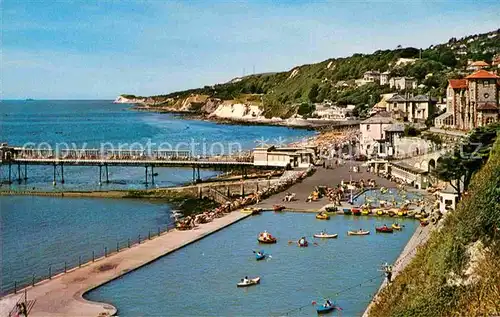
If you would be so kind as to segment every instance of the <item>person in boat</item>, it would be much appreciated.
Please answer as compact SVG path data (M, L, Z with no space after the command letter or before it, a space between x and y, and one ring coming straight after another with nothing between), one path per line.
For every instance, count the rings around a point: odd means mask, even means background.
M305 244L305 237L301 237L299 241L300 246L301 245Z
M249 276L245 276L242 280L242 282L246 284L247 283L249 282L248 277Z
M332 305L331 301L328 299L327 299L324 305L326 307L331 307Z
M260 251L258 251L257 254L259 257L263 256L263 253Z
M357 231L360 233L364 232L363 231L363 229L361 228Z

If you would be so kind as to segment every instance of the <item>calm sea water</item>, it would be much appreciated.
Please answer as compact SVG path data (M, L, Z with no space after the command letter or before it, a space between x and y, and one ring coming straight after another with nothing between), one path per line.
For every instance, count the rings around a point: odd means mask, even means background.
M64 261L70 267L78 264L78 257L82 255L82 260L90 260L93 250L97 256L103 254L105 247L114 251L118 240L125 244L126 238L137 239L138 235L146 236L149 230L157 231L157 227L169 224L169 206L163 203L154 203L146 201L33 197L0 197L0 217L1 290L5 290L17 280L30 278L32 274L47 276L50 265L53 273L64 268ZM281 127L222 125L211 122L188 120L173 115L129 111L126 105L117 105L107 101L0 101L0 141L19 146L30 142L54 147L59 143L77 147L98 148L103 142L115 146L135 143L137 147L167 142L173 146L195 142L204 144L208 147L217 142L223 145L237 141L243 149L252 149L257 139L292 141L312 134L312 132ZM79 189L85 190L143 188L144 169L110 167L110 184L98 185L98 167L66 167L64 172L66 183L62 185L58 183L54 190ZM0 190L52 190L52 167L28 167L28 184L0 184ZM166 168L154 170L160 174L156 178L157 185L166 187L190 181L192 170ZM7 178L7 168L2 166L0 176L3 181ZM202 176L216 175L214 171L204 171Z
M314 133L310 131L293 129L283 127L227 125L204 121L190 120L175 115L130 111L127 105L113 104L110 100L86 101L2 101L0 107L0 140L16 146L23 146L29 143L35 144L43 148L97 148L146 149L151 148L190 150L199 154L214 154L234 152L239 149L246 150L253 148L259 143L292 142ZM66 166L64 170L65 184L60 184L60 173L57 169L57 186L53 189L53 168L49 166L29 166L27 172L29 178L27 184L0 185L2 189L37 190L91 189L96 190L139 188L144 188L144 167L109 167L110 183L99 186L99 167L72 167ZM169 186L178 185L192 179L192 169L157 168L155 182L157 186ZM8 178L8 167L3 165L0 176L4 181ZM217 172L204 170L201 177L215 176ZM12 172L16 179L17 167L13 167Z
M19 283L31 282L32 273L38 277L47 277L50 269L52 274L64 270L64 261L68 268L77 266L80 258L83 263L92 259L92 252L98 257L103 256L105 248L109 251L115 251L117 242L120 248L127 247L127 240L136 241L141 234L141 240L148 236L148 232L156 233L158 228L164 229L171 223L170 208L167 204L151 201L106 199L37 197L23 196L4 196L0 198L1 260L1 291L12 289L15 280Z
M315 220L315 214L297 214L293 213L275 214L270 212L244 220L174 253L124 277L109 283L87 294L85 298L111 303L117 307L120 316L267 316L272 315L315 316L316 312L310 302L315 301L322 302L324 297L331 297L344 309L341 316L359 316L366 307L372 296L378 288L382 279L378 270L383 262L394 262L418 224L410 220L397 220L406 226L403 231L392 234L375 234L374 227L388 221L373 217L334 216L328 221ZM318 241L318 246L301 248L287 242L306 235L311 242L312 235L323 229L339 235L338 239ZM258 245L256 237L262 230L267 230L280 239L276 245ZM247 289L237 289L236 282L246 275L250 277L261 276L261 284ZM261 262L256 261L252 251L260 248L271 254L272 258ZM346 236L346 230L356 230L360 228L370 229L373 233L368 236Z

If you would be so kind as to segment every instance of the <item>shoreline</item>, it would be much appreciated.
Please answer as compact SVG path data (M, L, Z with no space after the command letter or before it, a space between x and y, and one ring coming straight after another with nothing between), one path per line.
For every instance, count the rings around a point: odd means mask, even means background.
M361 120L345 120L341 121L337 120L326 120L318 119L313 121L301 120L300 123L291 123L287 121L287 119L276 120L264 118L249 119L232 117L224 117L210 116L210 114L204 114L193 111L184 111L159 107L156 110L154 107L144 106L138 106L134 104L127 109L134 111L139 111L170 114L189 119L194 120L213 122L220 124L231 125L265 126L278 126L296 129L301 129L313 131L317 131L326 126L336 127L340 128L358 126Z
M0 299L0 307L9 307L9 302L14 306L18 299L22 297L26 289L29 301L37 301L30 312L30 316L111 316L117 313L117 308L108 303L95 302L85 299L85 294L96 288L112 281L151 263L169 254L187 246L250 216L237 210L209 223L200 225L198 229L186 231L171 230L154 237L146 243L136 244L124 250L110 254L106 256L59 274L49 279L44 280L20 290L15 294L9 294Z
M418 226L413 234L396 260L393 265L392 274L392 280L394 280L405 267L409 264L416 254L420 246L426 243L430 236L435 226L430 224L424 227ZM369 317L370 310L376 302L378 298L379 293L387 286L387 282L385 278L377 291L369 303L362 315L362 317Z

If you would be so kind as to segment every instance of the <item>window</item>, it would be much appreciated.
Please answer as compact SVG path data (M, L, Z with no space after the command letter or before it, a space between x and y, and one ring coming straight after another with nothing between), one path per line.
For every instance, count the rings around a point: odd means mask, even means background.
M488 93L484 93L484 97L486 100L489 96L489 94Z
M370 126L371 125L367 124L366 129L368 131L370 131Z
M446 207L447 206L451 206L453 202L452 200L446 199L445 202Z
M483 86L485 87L489 87L489 80L485 80L484 82L483 80Z

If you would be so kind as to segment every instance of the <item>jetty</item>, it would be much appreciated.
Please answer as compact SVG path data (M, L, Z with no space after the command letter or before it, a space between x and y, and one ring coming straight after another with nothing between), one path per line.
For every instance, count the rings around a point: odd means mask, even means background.
M81 266L39 282L24 289L0 299L0 310L1 316L9 316L11 310L19 300L24 300L25 293L30 307L29 316L109 316L114 315L117 311L115 307L107 303L90 302L82 297L85 293L115 279L133 271L166 255L214 233L251 215L235 211L220 218L216 218L210 223L202 224L195 230L184 231L172 230L153 238L144 243L137 244L128 249L96 259Z

